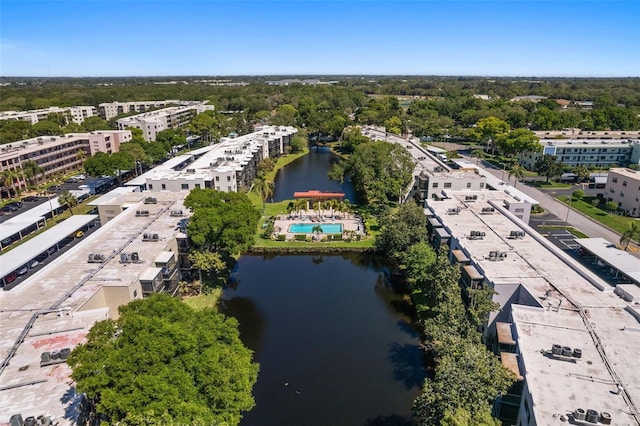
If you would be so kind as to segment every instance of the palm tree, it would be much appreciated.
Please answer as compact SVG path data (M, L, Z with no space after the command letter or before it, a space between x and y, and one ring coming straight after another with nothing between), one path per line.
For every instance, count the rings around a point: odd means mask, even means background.
M319 216L322 208L322 202L320 201L316 201L314 202L313 203L313 208L316 212L316 215Z
M274 191L274 183L271 181L263 177L255 179L253 189L260 194L263 204L263 212L266 207L266 200L273 195Z
M2 172L2 185L8 189L8 194L11 195L11 191L13 191L14 195L20 193L19 185L16 189L16 182L19 182L22 176L22 171L17 169L9 169Z
M69 209L69 210L72 216L73 214L73 209L72 211L73 206L77 205L78 204L78 200L77 199L74 195L67 191L66 191L59 195L58 201L60 205L66 205Z
M484 150L477 148L471 152L471 156L476 157L476 164L478 164L479 160L480 159L485 158L485 154Z
M322 227L319 225L315 225L312 229L312 233L314 233L318 235L322 233L323 231Z
M640 226L635 221L630 224L629 229L625 230L622 234L620 238L620 244L624 246L624 251L626 251L631 241L635 239L636 240L640 239Z
M37 178L38 174L43 175L45 170L41 167L34 161L29 160L22 163L22 167L24 176L29 180L30 184L35 177L35 185L38 186Z
M508 173L509 179L510 181L511 175L515 177L514 185L514 189L517 185L518 180L526 176L527 170L523 167L518 164L514 164Z
M296 208L299 213L300 211L300 216L302 211L303 210L307 211L308 207L309 200L305 198L301 198L301 199L296 200Z

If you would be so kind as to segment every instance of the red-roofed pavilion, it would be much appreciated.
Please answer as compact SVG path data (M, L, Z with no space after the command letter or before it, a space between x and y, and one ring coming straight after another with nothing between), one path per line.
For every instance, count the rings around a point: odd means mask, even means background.
M301 198L308 198L314 200L339 199L343 199L345 195L344 193L325 192L314 190L309 191L294 192L294 198L298 199Z

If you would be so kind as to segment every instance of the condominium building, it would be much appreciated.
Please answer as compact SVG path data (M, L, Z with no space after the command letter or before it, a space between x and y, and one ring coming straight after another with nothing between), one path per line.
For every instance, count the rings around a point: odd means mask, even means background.
M65 115L68 117L68 121L80 124L88 117L97 115L97 111L96 107L92 106L55 107L24 111L5 111L0 113L0 120L20 120L29 121L32 125L40 121L47 120L50 113L60 113Z
M604 192L606 198L617 203L620 210L631 216L636 217L640 217L640 171L624 168L611 168L608 174Z
M130 141L132 136L130 130L120 131L98 131L87 133L68 134L61 136L43 136L6 144L0 145L0 172L6 170L21 170L25 161L33 161L43 169L43 175L44 179L56 174L63 174L81 168L85 158L93 155L98 152L111 153L118 152L121 144ZM20 181L16 183L16 188L27 189L26 177L22 176Z
M199 102L189 105L174 107L170 107L137 115L127 117L117 120L118 129L123 130L130 127L137 128L142 130L145 141L155 141L157 134L163 130L179 128L187 124L198 114L208 110L214 110L214 106Z
M250 134L232 138L222 138L220 143L198 150L198 158L191 162L180 163L179 167L162 167L152 170L133 182L143 185L150 191L189 191L195 188L210 188L225 192L235 192L242 189L249 189L257 173L258 165L263 159L277 157L287 152L290 146L292 136L297 133L297 129L293 127L277 126L265 126Z
M535 152L527 151L519 153L519 162L527 168L532 168L538 159L545 154L557 156L557 161L569 166L576 166L580 165L606 168L618 166L625 166L632 163L637 165L640 160L640 139L541 139L542 150Z
M164 108L171 106L180 105L183 103L178 100L164 100L162 101L146 101L124 102L120 102L100 103L98 106L98 113L100 117L106 120L109 120L121 114L130 113L143 113L153 109Z
M451 193L447 199L427 200L425 207L429 240L434 247L447 246L450 261L460 268L463 298L468 301L471 294L470 289L489 288L494 290L493 300L501 307L490 315L483 329L485 338L505 367L512 371L518 380L507 393L496 401L493 413L506 424L522 426L576 424L599 424L640 425L640 386L640 361L636 355L639 351L640 292L635 284L640 266L639 260L605 242L588 253L583 253L585 263L619 262L623 270L616 283L611 284L604 281L587 267L552 244L508 210L509 194L499 191L460 191ZM593 239L578 239L577 243L591 248Z
M82 240L69 245L68 236L79 230L85 229L98 219L96 215L75 215L5 254L0 265L0 274L4 275L35 259L48 260L11 290L0 291L0 349L2 354L0 368L0 424L8 425L12 416L20 415L24 419L38 417L38 424L73 425L84 424L91 408L84 395L78 392L71 377L71 368L66 362L70 351L85 340L90 329L98 320L117 319L119 306L154 293L175 294L182 269L186 267L188 246L183 223L190 213L183 203L185 193L162 193L149 197L149 193L131 192L96 204L107 209L118 208L122 213L97 229L94 225ZM55 260L48 257L50 252L57 252Z

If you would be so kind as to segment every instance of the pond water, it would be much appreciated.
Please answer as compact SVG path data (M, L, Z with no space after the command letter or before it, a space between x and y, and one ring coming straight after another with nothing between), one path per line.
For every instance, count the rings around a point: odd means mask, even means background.
M360 255L326 256L297 255L267 256L242 255L230 278L230 287L224 290L220 311L239 319L242 341L255 352L255 361L260 363L260 371L254 391L256 406L241 422L241 426L284 425L349 425L412 425L411 404L419 393L425 376L423 355L419 347L419 335L412 327L406 303L401 295L388 284L386 268L373 257Z
M277 202L282 200L293 199L294 192L299 191L317 190L327 192L341 192L345 193L345 198L352 202L356 201L353 187L348 179L341 183L328 179L327 174L338 157L331 153L328 147L311 147L308 155L302 157L278 171L277 175L274 182L275 186L273 201Z

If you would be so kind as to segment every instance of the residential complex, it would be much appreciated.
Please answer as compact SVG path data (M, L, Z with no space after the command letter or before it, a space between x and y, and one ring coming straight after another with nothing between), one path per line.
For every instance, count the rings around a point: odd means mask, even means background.
M120 102L100 103L98 106L98 113L100 117L106 120L109 120L121 114L130 113L143 113L153 109L164 108L171 106L181 105L181 102L177 100L166 100L162 101L144 101Z
M37 177L47 179L53 175L66 173L81 168L85 158L93 155L98 152L110 153L118 152L121 144L130 141L132 136L130 130L111 131L106 130L87 133L68 134L61 136L43 136L6 144L0 145L0 171L21 169L25 161L33 161L44 170L42 176ZM27 189L26 177L22 176L16 186L21 189Z
M117 307L155 292L175 293L182 268L186 267L187 244L184 221L189 213L182 203L185 193L147 194L129 191L116 198L110 197L104 202L96 200L97 207L109 210L115 205L124 210L116 217L92 232L37 272L10 290L0 292L0 320L3 325L0 329L0 346L2 354L0 369L0 401L0 424L8 424L11 415L54 417L60 425L81 424L88 407L83 396L75 391L70 378L71 369L65 362L70 350L83 341L92 325L97 321L118 316ZM70 218L3 255L1 266L3 276L12 270L39 258L47 257L69 243L68 235L92 227L97 215L75 215Z
M214 106L199 102L188 105L173 107L169 107L154 111L122 118L117 120L118 129L124 130L130 127L137 128L142 130L145 141L155 141L157 133L169 129L173 129L182 127L189 123L194 116L208 110L213 110Z
M542 150L538 152L525 151L519 154L519 162L527 168L532 168L540 157L547 154L557 156L557 160L568 166L576 166L580 165L606 168L640 163L640 139L541 139Z
M69 119L69 121L80 124L88 117L97 115L97 111L96 107L90 106L76 106L72 107L52 107L40 109L24 111L8 111L0 112L0 120L20 120L29 121L32 125L40 121L47 120L49 114L56 113L60 113L66 115Z
M501 308L489 316L483 332L504 365L519 379L508 394L496 401L493 413L509 425L601 424L640 425L640 360L635 356L640 350L640 307L639 275L640 260L598 239L577 239L586 262L616 271L618 278L615 286L607 284L583 264L570 257L527 225L533 200L465 159L447 164L411 141L365 126L363 134L373 139L402 144L408 149L416 163L415 180L409 195L424 201L429 242L436 248L447 245L450 261L460 267L464 298L468 301L469 289L489 287L497 291L493 298ZM451 182L446 190L439 192L443 182Z
M167 191L188 191L195 188L210 188L226 192L249 189L257 173L257 166L263 159L277 157L287 152L290 146L292 136L297 133L297 129L293 127L277 126L265 126L250 134L232 138L222 138L220 143L195 151L193 162L183 161L176 159L176 164L169 168L163 167L154 169L129 183L133 185L144 185L150 192Z
M611 168L608 173L607 180L604 191L604 197L618 203L618 208L631 216L636 217L640 217L640 171L633 170L625 168Z

